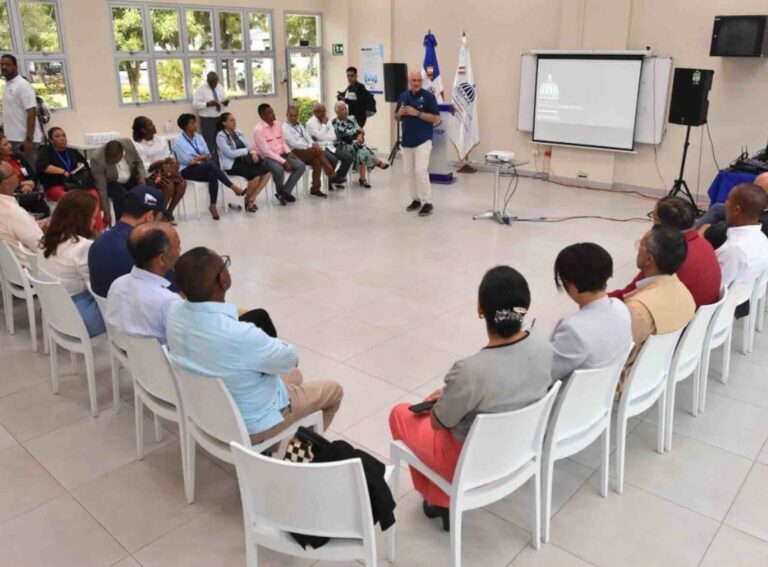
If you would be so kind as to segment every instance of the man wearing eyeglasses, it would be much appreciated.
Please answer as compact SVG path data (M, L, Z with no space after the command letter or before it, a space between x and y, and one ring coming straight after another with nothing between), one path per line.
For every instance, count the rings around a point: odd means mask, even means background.
M19 205L14 195L15 190L19 183L18 175L7 162L0 162L0 240L9 242L14 248L22 244L30 250L36 250L40 239L43 235L41 228L31 215ZM18 250L14 249L15 254L21 258Z
M176 364L198 375L223 379L240 411L253 443L260 443L284 430L297 421L317 411L322 411L325 429L329 427L340 406L343 393L341 386L334 381L316 380L305 382L298 368L298 353L293 346L277 338L277 332L266 311L259 309L239 315L237 306L226 302L225 297L232 283L229 267L231 262L228 256L220 256L210 249L199 247L182 254L175 267L177 282L186 301L171 306L166 321L167 344L172 358Z

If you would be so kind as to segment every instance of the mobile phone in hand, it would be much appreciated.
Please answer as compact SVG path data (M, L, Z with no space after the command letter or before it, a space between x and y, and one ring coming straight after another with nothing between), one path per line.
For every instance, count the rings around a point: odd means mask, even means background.
M417 414L425 412L431 410L435 403L434 401L425 401L409 406L409 410Z

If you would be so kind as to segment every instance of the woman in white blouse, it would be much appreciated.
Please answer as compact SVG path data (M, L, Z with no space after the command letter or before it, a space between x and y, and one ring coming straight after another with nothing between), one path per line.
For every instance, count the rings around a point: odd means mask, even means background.
M67 192L59 202L53 213L49 225L40 242L43 257L40 265L45 271L58 278L71 296L80 314L91 337L104 333L106 329L102 316L94 299L87 289L87 284L89 280L88 253L94 238L97 234L95 228L96 218L99 211L97 199L84 190L72 190Z
M132 127L132 137L138 153L150 175L147 179L148 182L162 190L168 211L172 213L185 194L187 183L180 175L178 163L172 153L166 139L158 135L156 127L150 118L143 116L139 116L134 119Z

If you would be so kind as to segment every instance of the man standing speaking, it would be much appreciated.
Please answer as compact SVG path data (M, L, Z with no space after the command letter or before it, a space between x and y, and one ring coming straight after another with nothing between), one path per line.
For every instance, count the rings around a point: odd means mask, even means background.
M419 210L419 216L429 216L433 210L430 182L428 168L432 146L433 126L440 121L438 105L435 96L423 88L421 71L417 69L409 72L409 89L400 95L396 106L395 119L401 122L401 138L404 167L411 193L412 201L406 210L411 211Z

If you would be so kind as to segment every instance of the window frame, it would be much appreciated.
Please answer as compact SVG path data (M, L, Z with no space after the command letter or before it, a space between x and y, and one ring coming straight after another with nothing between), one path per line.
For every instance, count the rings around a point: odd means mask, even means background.
M119 107L133 107L149 105L190 104L194 96L192 60L201 59L213 60L217 74L223 77L223 61L228 58L244 59L245 65L245 92L240 95L228 97L232 100L255 98L278 97L277 58L275 49L274 10L268 8L215 6L206 4L179 4L156 1L108 0L107 7L113 52L113 68L116 74L117 94ZM129 7L142 9L142 16L145 51L132 53L118 51L114 36L112 14L112 7ZM149 75L151 100L147 101L127 102L123 101L118 66L122 60L147 60ZM187 98L174 101L160 101L156 62L160 59L181 59L183 63L184 83ZM177 51L156 50L151 18L153 9L170 10L176 11L179 24L180 47ZM207 50L189 50L189 33L186 14L191 11L202 11L211 13L212 48ZM242 50L222 50L220 43L220 13L239 13L241 18ZM252 50L250 43L250 31L249 18L252 13L266 14L269 22L269 50ZM270 93L256 93L252 75L253 59L272 59L272 87ZM316 15L322 17L322 13L312 13ZM44 2L53 0L34 0Z
M319 80L320 102L324 97L325 80L324 82L325 59L323 51L324 49L324 19L323 12L295 10L284 10L283 15L283 30L285 43L286 59L286 76L287 82L286 95L289 105L294 104L295 99L293 96L291 80L291 53L310 52L318 55L319 69ZM318 40L317 45L311 46L289 46L287 35L287 20L288 16L313 16L318 18L318 30L317 28Z
M74 95L72 88L65 37L62 28L61 8L62 4L61 0L5 0L7 8L11 44L7 52L13 54L17 59L21 75L28 76L30 72L30 63L61 62L68 105L60 108L48 107L51 113L76 110ZM59 46L59 51L26 51L24 44L24 32L21 15L21 4L45 4L54 6L55 14L55 20Z

